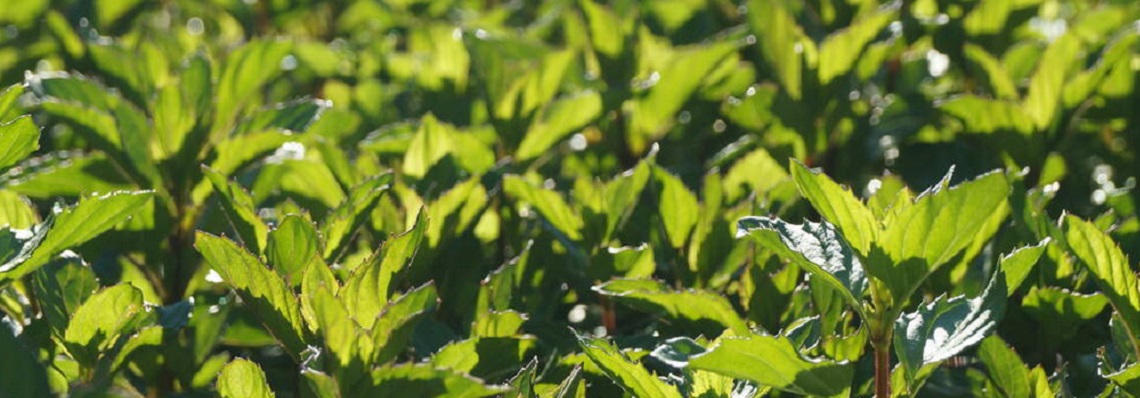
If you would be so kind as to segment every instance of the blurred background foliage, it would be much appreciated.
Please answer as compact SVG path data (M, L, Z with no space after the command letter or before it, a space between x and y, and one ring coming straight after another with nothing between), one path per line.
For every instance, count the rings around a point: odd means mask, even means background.
M717 336L724 327L659 317L656 309L622 305L594 287L614 277L656 278L672 289L695 288L722 294L743 318L773 332L820 311L808 304L801 271L745 241L733 240L736 218L752 214L818 219L799 196L789 174L789 158L817 167L872 202L908 186L917 191L937 183L952 165L954 183L994 169L1022 170L993 240L981 242L926 283L925 294L980 292L999 254L1050 237L1062 211L1093 219L1111 232L1132 258L1140 258L1140 227L1135 210L1140 130L1140 3L1128 0L805 0L507 1L487 0L19 0L0 5L0 87L11 87L0 100L0 121L30 112L44 129L38 153L0 177L0 197L8 210L0 222L27 229L58 200L72 202L85 192L150 188L157 193L146 213L78 249L104 287L123 281L138 287L146 301L166 307L190 300L195 315L177 340L193 368L224 364L230 356L252 357L279 396L299 395L297 364L221 284L213 283L194 246L194 230L239 237L247 250L272 262L267 235L294 214L320 227L321 257L343 281L388 237L415 228L421 207L429 220L417 254L399 280L399 291L434 280L440 306L420 322L400 358L420 360L452 342L475 336L488 311L526 313L512 331L541 362L540 382L557 385L584 358L570 329L616 337L619 347L648 348L669 336ZM1104 302L1081 295L1096 290L1063 250L1052 246L1023 289L1015 292L999 333L1028 364L1042 366L1078 397L1106 391L1097 369L1097 349L1111 339ZM176 368L170 348L140 359L120 376L141 393L208 391L213 375ZM927 386L930 394L968 395L977 369L945 368ZM518 353L505 362L464 370L493 383L504 382L528 364ZM620 393L587 365L592 397ZM392 170L385 196L357 188ZM1057 305L1088 306L1057 327ZM11 317L32 311L9 299L4 308ZM10 285L6 297L25 296L31 289Z

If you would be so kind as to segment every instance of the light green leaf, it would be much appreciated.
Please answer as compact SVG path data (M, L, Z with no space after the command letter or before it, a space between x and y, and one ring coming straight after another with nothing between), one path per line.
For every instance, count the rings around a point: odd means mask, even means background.
M209 142L218 143L230 130L236 118L247 106L259 104L261 96L257 91L263 86L282 72L282 68L277 67L293 46L287 41L269 39L249 42L230 54L222 68L216 87L214 120Z
M0 92L0 124L8 123L22 112L18 102L19 98L25 92L25 86L22 84L14 84ZM0 19L4 19L1 11L0 13Z
M404 155L403 168L403 174L417 178L425 176L430 169L442 158L453 151L452 144L453 127L440 122L432 115L428 114L421 119L420 126Z
M53 335L62 338L69 325L72 316L83 303L98 290L99 286L94 271L77 256L59 256L33 273L32 284L43 317L51 328Z
M224 398L271 398L275 396L269 387L264 373L258 365L251 361L240 358L236 358L224 367L218 377L217 385L218 393Z
M742 198L747 197L751 194L763 195L771 189L784 181L789 177L788 173L770 154L766 149L760 148L746 154L743 158L736 161L728 171L723 174L724 200L728 203L734 203Z
M300 285L302 273L310 266L325 266L320 253L319 238L315 228L304 216L290 214L283 217L275 230L269 232L266 253L267 260L274 270L292 286Z
M696 196L691 192L679 178L660 168L654 168L656 180L661 183L659 211L669 241L673 248L682 248L688 240L690 235L698 220L699 207Z
M452 398L477 398L505 393L507 388L485 385L478 379L448 370L436 368L426 364L401 364L375 368L371 373L372 385L351 392L346 396L391 397L402 396Z
M603 243L608 243L620 227L628 220L639 200L643 191L649 180L651 171L651 167L647 161L640 161L638 165L616 177L605 185L603 194L604 202L604 210L607 216L606 232L603 237Z
M255 204L251 196L235 181L230 181L222 174L206 166L202 166L203 173L213 186L220 199L222 208L242 245L258 254L262 253L267 244L268 236L268 227L262 219L258 216Z
M209 265L216 271L229 286L233 287L244 303L284 347L286 352L297 360L306 347L301 315L297 299L281 277L269 269L250 253L232 241L199 231L196 235L195 246Z
M828 36L820 45L819 54L819 77L821 83L826 84L836 77L844 75L853 68L866 45L872 40L892 21L896 19L897 8L875 12L869 16L859 19L841 30Z
M559 141L569 134L579 130L598 117L602 112L602 99L599 93L591 91L585 91L566 98L551 102L542 112L542 117L536 119L523 139L515 155L519 161L534 159L544 154Z
M64 334L64 340L70 353L82 364L90 367L101 353L110 349L116 342L121 334L127 333L136 316L144 312L142 293L131 285L121 284L103 290L93 295L76 310Z
M25 198L10 190L0 189L0 227L9 227L13 229L29 229L36 224L40 222L38 215L33 204Z
M9 122L0 120L0 149L0 168L0 173L21 161L39 148L39 130L30 116L24 116Z
M600 294L613 297L614 300L651 313L664 312L667 316L692 321L709 320L717 323L739 334L749 333L748 325L739 316L728 301L723 296L711 292L695 290L673 291L660 282L648 280L616 279L594 287L593 290Z
M0 283L18 278L45 264L64 250L75 247L92 239L124 221L146 204L154 195L150 192L117 192L108 194L81 198L79 203L54 215L54 218L37 227L36 236L42 236L42 240L29 242L33 246L25 246L25 253L0 265Z
M771 0L750 0L747 9L761 12L751 12L747 14L749 27L756 33L760 48L765 60L774 71L783 89L792 99L799 100L803 94L802 84L803 53L816 51L807 47L815 45L805 35L801 27L796 23L796 19L782 3Z
M405 294L390 301L376 320L372 328L371 338L376 348L372 359L371 364L382 364L393 360L406 349L412 333L420 319L436 309L438 305L439 297L435 287L430 283L410 291Z
M822 217L836 227L846 242L859 254L865 256L869 253L871 245L877 238L880 232L879 225L871 211L847 188L841 186L820 171L808 168L797 160L793 160L790 166L792 176L800 193L808 200Z
M390 188L393 178L392 173L386 173L374 178L369 179L353 188L347 197L336 206L326 218L322 233L325 240L324 258L332 262L346 250L351 238L364 223L377 205L382 195Z
M1107 235L1091 223L1069 214L1063 221L1063 226L1065 242L1074 255L1086 266L1095 282L1123 320L1122 324L1131 340L1132 345L1140 357L1140 341L1137 340L1140 332L1140 284L1126 257L1116 243Z
M985 291L976 298L970 299L960 296L948 299L943 296L911 313L904 314L895 321L894 346L901 365L905 368L909 391L916 392L921 368L939 363L956 355L979 342L994 332L1006 309L1006 284L1004 275L999 271L992 279Z
M587 20L591 42L595 51L613 59L619 58L625 43L624 34L618 28L622 26L621 21L613 10L589 0L578 1Z
M524 323L527 319L527 315L511 310L504 311L489 311L479 314L473 323L471 329L471 337L507 337L516 336Z
M357 267L349 277L340 296L345 300L349 311L364 329L372 329L374 322L388 302L396 275L410 265L420 247L428 221L422 208L414 225L411 229L402 234L390 237L365 263Z
M886 282L896 301L906 301L923 280L977 239L992 215L1005 203L1011 189L1005 173L993 172L948 188L950 173L938 184L920 195L913 205L902 210L883 231L877 244L885 253L874 253L865 265L869 274L878 279Z
M669 61L660 65L661 69L653 79L659 81L649 89L647 94L633 102L633 112L630 122L630 127L634 133L638 133L630 144L634 153L641 153L645 148L646 140L652 141L659 137L672 126L677 114L701 86L705 80L725 58L739 50L739 44L732 42L715 42L711 44L682 47L671 53L667 53Z
M862 297L868 286L869 280L858 257L830 223L806 222L802 225L789 224L781 220L764 217L743 217L737 223L737 236L750 236L782 257L810 272L816 278L842 294L845 299L860 315L864 315Z
M476 337L451 343L445 346L431 356L429 362L437 367L491 379L500 379L508 376L517 371L537 345L537 339L529 336L520 337Z
M1053 287L1041 287L1033 286L1022 300L1022 308L1025 313L1042 324L1049 326L1043 331L1043 335L1056 337L1058 341L1064 341L1075 337L1082 324L1097 317L1109 303L1108 299L1102 294L1080 294Z
M986 99L970 95L964 95L949 100L941 104L938 108L949 115L962 120L965 128L964 133L979 133L986 134L1007 131L1023 134L1029 134L1033 132L1033 121L1019 105L1010 101Z
M1027 277L1040 258L1045 252L1052 239L1046 238L1036 245L1023 247L1016 249L1010 253L1002 256L999 260L999 267L1005 274L1007 279L1008 295L1012 295L1017 290Z
M367 331L358 327L341 301L336 298L327 286L321 286L310 292L305 293L313 295L312 299L314 311L325 346L338 366L333 374L338 377L338 383L347 387L355 384L369 362L375 348L374 343L367 337Z
M681 398L680 394L676 388L659 379L638 363L630 360L611 343L601 339L578 336L579 344L593 363L612 380L625 391L637 397Z
M705 370L739 379L749 380L763 385L798 394L813 396L844 396L849 394L855 366L847 363L804 358L786 337L749 334L745 337L723 337L717 340L708 351L688 358L687 366L693 369Z
M1042 56L1037 69L1031 78L1029 89L1023 104L1025 114L1033 121L1034 125L1038 131L1043 131L1054 122L1055 115L1060 105L1066 74L1072 62L1057 62L1057 60L1070 60L1076 57L1081 48L1080 40L1072 34L1065 34L1051 43Z
M978 349L978 357L985 366L990 379L1003 396L1007 398L1030 397L1029 372L1021 358L996 334L983 340Z
M998 59L989 54L984 48L976 44L970 43L965 43L963 48L964 54L968 59L979 67L984 74L996 99L1016 101L1020 99L1017 88L1008 74Z
M581 231L583 224L581 219L569 206L557 191L543 189L533 186L521 177L514 175L506 175L503 179L503 188L506 193L520 201L533 205L548 223L553 227L564 234L569 238L576 241L582 238Z

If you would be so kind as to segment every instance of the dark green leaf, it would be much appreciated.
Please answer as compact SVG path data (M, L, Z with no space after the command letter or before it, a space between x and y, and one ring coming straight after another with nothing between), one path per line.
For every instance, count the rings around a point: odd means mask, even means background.
M694 290L674 291L659 282L648 280L616 279L594 287L595 292L612 297L615 301L653 312L663 312L670 317L686 319L691 321L710 320L739 334L748 334L750 329L724 297L718 294L706 291Z

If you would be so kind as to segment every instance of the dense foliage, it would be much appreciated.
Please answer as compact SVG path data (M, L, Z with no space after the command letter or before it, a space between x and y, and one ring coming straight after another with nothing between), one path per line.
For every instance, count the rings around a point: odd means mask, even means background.
M965 396L1140 396L1140 286L1132 258L1140 258L1134 171L1140 170L1140 3L1127 0L646 0L387 0L18 0L0 5L0 372L0 397L93 396L355 397L360 396L538 397Z

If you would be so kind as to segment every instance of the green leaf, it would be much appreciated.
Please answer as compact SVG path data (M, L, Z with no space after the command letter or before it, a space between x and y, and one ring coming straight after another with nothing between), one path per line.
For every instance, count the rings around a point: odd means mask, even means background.
M937 364L958 354L981 341L994 331L1005 313L1007 302L1005 277L999 271L982 294L972 300L960 295L953 298L939 297L933 302L919 307L916 312L904 314L895 321L894 348L901 364L905 369L909 391L916 392L921 368Z
M262 253L267 244L268 236L268 227L265 223L257 214L256 208L252 198L236 181L229 181L225 176L209 167L203 166L202 170L206 177L213 185L220 199L222 207L241 244L257 253Z
M563 99L552 102L543 110L541 118L537 118L528 131L516 152L516 156L519 161L524 161L536 158L544 154L559 141L569 134L581 129L601 115L603 107L601 94L591 91L585 91Z
M1126 257L1116 243L1106 234L1091 223L1069 214L1063 221L1064 240L1071 252L1085 265L1096 283L1122 319L1122 325L1128 333L1133 347L1140 357L1140 341L1137 340L1140 332L1140 284Z
M507 388L485 385L478 379L448 370L436 368L430 365L422 364L401 364L375 368L371 373L372 385L359 390L352 391L348 396L392 397L399 396L407 396L453 398L475 398L495 395L505 393Z
M618 28L623 26L618 16L610 9L592 1L584 0L578 2L587 21L591 42L595 51L612 59L618 58L621 54L626 39Z
M0 362L0 396L11 397L44 397L52 395L45 366L39 361L33 349L29 347L14 334L12 329L4 322L0 327L0 352L5 353L5 359ZM5 317L5 321L11 321Z
M0 173L21 161L39 148L39 130L30 116L24 116L9 122L0 120L0 149L0 168Z
M112 347L121 335L128 332L137 315L144 312L142 293L131 285L121 284L103 290L93 295L76 310L71 319L64 334L64 340L70 353L82 364L89 366L93 365L98 356Z
M710 44L682 47L671 53L667 53L668 61L659 66L661 70L650 80L655 82L646 95L633 102L633 112L630 122L630 129L637 134L630 143L631 149L634 153L641 153L645 148L645 139L655 140L673 126L677 115L706 79L724 59L738 50L740 46L737 42L715 42Z
M847 363L805 358L795 348L787 337L758 335L749 334L745 337L720 337L708 351L688 358L687 366L693 369L705 370L739 379L748 380L784 391L811 396L840 396L849 394L855 366Z
M266 256L270 265L290 286L298 286L301 282L303 272L311 266L326 266L322 259L319 246L320 241L314 225L303 216L290 214L282 218L276 229L268 233L268 241L266 249Z
M764 217L743 217L737 223L737 236L750 236L782 257L812 273L812 276L839 292L844 298L860 315L864 317L862 298L869 284L868 278L858 257L830 223L806 222L802 225L789 224L781 220Z
M541 189L529 183L521 177L516 175L505 175L503 179L503 188L506 193L520 201L533 205L548 223L553 227L564 234L570 239L576 241L581 240L582 236L580 231L583 227L582 219L573 211L557 191Z
M871 245L877 238L880 232L879 225L871 211L848 189L839 185L817 169L811 169L794 159L790 166L792 176L800 193L808 200L822 217L836 227L842 235L843 239L859 254L865 256L869 253Z
M594 287L593 290L600 294L613 297L614 300L652 313L663 312L669 317L697 321L705 320L712 321L739 334L749 334L748 325L742 320L730 304L723 296L711 292L695 290L674 291L669 289L662 283L648 280L616 279Z
M643 160L634 168L623 173L605 185L603 194L604 202L604 210L607 216L606 223L606 231L603 237L603 243L608 243L619 228L628 220L639 200L644 189L649 181L651 170L649 163Z
M76 256L60 256L33 273L32 284L42 314L51 328L53 335L62 338L69 325L72 316L77 310L99 287L94 271Z
M347 247L352 237L362 226L379 202L383 194L388 191L393 180L393 174L386 173L367 180L354 187L349 194L326 218L322 233L326 244L323 256L330 261L336 259Z
M947 189L950 173L938 184L919 196L915 203L899 212L882 233L876 245L887 254L885 260L880 253L874 253L865 265L869 274L878 279L886 282L895 300L900 303L909 299L911 294L928 276L950 260L977 239L989 220L989 216L997 211L1005 202L1011 188L1005 174L1001 172L992 172L975 179Z
M390 238L363 264L356 268L347 280L341 295L345 300L350 313L366 329L372 329L374 322L388 301L394 285L393 281L398 273L405 270L412 262L422 242L427 223L426 213L422 208L413 227L404 233Z
M445 156L453 151L453 143L454 127L440 122L431 113L421 119L420 125L404 156L403 167L403 174L413 177L420 178L424 177L432 167Z
M990 379L1003 396L1008 398L1025 397L1030 397L1029 372L1021 358L996 334L983 340L978 349L978 357L985 366Z
M963 48L965 57L978 66L984 73L995 98L999 99L1017 101L1020 97L1016 87L1009 75L1001 64L999 60L990 55L983 47L972 43L965 43Z
M1003 271L1007 278L1006 282L1008 287L1008 295L1012 295L1020 286L1028 276L1034 266L1045 252L1051 242L1051 238L1046 238L1036 245L1023 247L1016 249L1010 253L1002 256L999 260L999 268Z
M637 397L659 397L664 398L673 397L680 398L681 395L676 388L664 382L656 377L638 363L630 360L613 345L605 340L578 336L579 345L594 364L607 376L625 391Z
M586 383L582 380L582 366L578 365L573 368L568 376L558 385L552 390L546 393L540 394L541 398L585 398Z
M322 286L305 293L312 296L314 311L324 344L337 366L333 374L338 380L338 384L349 388L357 382L365 370L376 346L367 336L367 331L358 327L341 301L334 296L327 286Z
M401 296L391 300L376 320L371 330L371 338L376 347L371 364L382 364L393 360L405 350L417 323L425 316L438 306L439 297L435 287L430 283L412 290Z
M658 209L669 241L673 248L678 249L684 247L690 235L698 220L699 207L696 196L690 191L679 178L659 168L654 168L656 180L660 182L661 186L659 205Z
M534 349L537 344L537 338L526 336L521 337L476 337L451 343L445 346L431 356L430 363L439 368L448 369L489 379L503 379L515 373Z
M1033 286L1022 300L1023 311L1043 325L1049 325L1042 333L1047 336L1055 336L1058 341L1066 341L1076 336L1079 328L1086 322L1093 319L1099 315L1109 303L1108 299L1102 294L1091 294L1087 295L1070 292L1059 288Z
M764 10L764 12L750 12L746 15L752 31L756 33L762 55L775 74L783 89L792 99L799 100L803 94L802 72L804 59L802 53L814 53L814 43L808 40L801 27L796 23L796 19L781 2L770 0L750 0L747 6L749 10Z
M242 298L243 302L283 346L294 359L298 359L307 346L302 327L302 318L297 300L292 291L278 275L269 269L250 253L232 241L203 232L197 232L195 246L207 262L238 295Z
M0 265L0 282L16 279L37 269L65 250L77 246L90 240L124 221L146 204L154 195L150 192L117 192L103 195L84 197L74 206L58 212L53 218L37 227L36 235L44 234L41 239L24 248L27 253Z
M1027 135L1033 132L1033 121L1018 104L1004 100L994 100L982 98L971 95L963 95L947 101L938 106L940 110L951 116L958 118L964 123L964 133L975 133L988 134L1006 131Z
M256 363L242 358L236 358L224 367L218 377L217 386L218 393L224 398L270 398L276 396L269 387L264 373Z
M471 329L471 337L509 337L517 335L523 324L527 319L527 315L511 310L505 311L489 311L479 314L473 323Z
M0 227L9 227L13 229L29 229L36 224L40 222L38 215L33 204L25 198L10 190L0 189Z
M1072 60L1081 49L1081 44L1078 38L1071 34L1065 34L1052 42L1042 55L1037 69L1030 80L1030 85L1023 104L1025 114L1033 121L1034 125L1038 131L1043 131L1054 122L1055 115L1061 103L1066 74L1073 62L1057 62L1053 60Z
M277 67L293 46L286 40L255 40L242 46L228 56L219 76L215 96L215 116L209 142L217 143L229 132L237 116L249 106L260 104L258 90L264 85L281 73L282 69Z
M859 19L844 29L830 35L821 43L819 51L819 77L821 83L826 84L836 77L844 75L853 68L868 43L872 40L892 21L896 19L897 9L887 9Z

